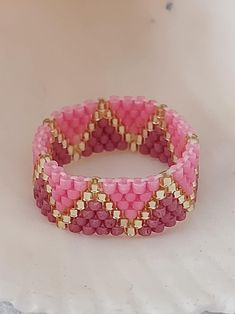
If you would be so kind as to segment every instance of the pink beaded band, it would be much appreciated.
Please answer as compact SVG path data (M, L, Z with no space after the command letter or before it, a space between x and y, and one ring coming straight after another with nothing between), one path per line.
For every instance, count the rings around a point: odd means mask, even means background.
M34 195L37 205L50 222L56 223L59 228L68 229L75 233L106 235L111 234L116 236L125 233L130 236L137 234L144 236L162 232L165 227L172 227L179 221L184 220L187 213L193 209L196 199L198 176L199 148L198 138L190 126L174 111L151 100L147 100L143 97L125 97L121 99L111 96L109 100L87 101L80 105L74 105L53 113L51 119L45 119L43 123L38 129L33 141L33 165ZM112 151L116 149L121 150L129 149L133 152L138 152L158 159L164 163L168 163L169 169L159 174L144 178L105 178L77 176L71 176L65 172L63 165L87 156L104 151Z

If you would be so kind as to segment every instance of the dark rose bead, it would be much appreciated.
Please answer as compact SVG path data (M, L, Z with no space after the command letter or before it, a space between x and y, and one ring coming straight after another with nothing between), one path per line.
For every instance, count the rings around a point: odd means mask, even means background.
M109 234L110 230L109 232L109 229L104 226L101 226L96 229L96 233L99 235L105 235Z
M151 233L151 228L146 226L143 227L139 229L138 228L138 233L142 236L149 236Z
M82 228L81 226L73 224L69 224L69 230L74 233L78 233L81 232Z

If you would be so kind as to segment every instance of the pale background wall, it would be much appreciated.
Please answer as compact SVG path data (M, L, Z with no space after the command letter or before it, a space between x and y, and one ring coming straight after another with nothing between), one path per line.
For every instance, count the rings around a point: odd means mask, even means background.
M8 300L24 311L44 311L50 313L124 313L195 314L208 310L235 313L235 248L234 243L235 229L234 198L235 176L234 156L235 152L235 18L235 0L176 0L166 9L167 0L139 0L76 0L7 1L0 0L0 143L1 147L0 166L1 223L0 232L0 300ZM34 130L44 116L63 105L76 103L84 99L113 95L144 95L168 104L183 114L188 121L199 131L202 147L200 193L197 209L186 222L161 236L147 239L127 239L84 237L61 232L47 223L36 209L31 196L31 142ZM126 175L145 175L157 170L154 161L131 155L124 156L120 154L110 156L110 161L104 156L82 162L76 171L90 174L100 167L98 175L118 175L119 170L109 166L121 160Z

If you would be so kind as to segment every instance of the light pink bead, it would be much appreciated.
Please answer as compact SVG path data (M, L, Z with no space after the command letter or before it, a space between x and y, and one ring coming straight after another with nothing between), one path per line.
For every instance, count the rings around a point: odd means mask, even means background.
M130 190L131 186L131 182L127 180L129 179L126 178L123 178L119 179L117 183L119 192L123 194L127 194Z
M152 193L151 192L148 192L144 193L140 195L140 199L141 201L148 202L150 199L152 195Z
M117 203L117 207L122 210L127 210L129 206L129 203L126 201L120 201Z
M153 176L149 176L147 179L148 179L147 184L148 190L152 192L157 190L159 187L159 178Z
M111 194L115 193L117 185L115 181L112 179L104 179L103 184L103 188L104 192L110 195Z
M142 210L144 206L144 202L140 201L134 201L132 204L133 208L136 210Z
M131 220L136 218L137 216L137 211L133 209L129 210L126 210L125 213L125 217Z
M71 200L75 200L79 198L80 198L81 194L79 191L75 190L68 190L67 192L68 198L73 199Z
M61 204L66 208L68 208L72 206L73 205L73 201L67 197L63 196L61 198Z
M133 202L136 198L136 194L134 193L128 193L125 195L125 199L129 202Z
M123 197L122 194L117 192L118 193L115 193L111 194L111 197L112 201L116 202L121 201L122 197Z
M146 190L146 181L145 181L141 179L138 178L134 179L134 180L132 184L133 192L137 194L143 194Z
M86 182L84 177L80 176L81 177L73 177L74 184L74 188L76 191L83 192L87 187L87 182Z
M69 175L67 175L60 178L60 187L65 190L71 189L72 187L73 180L71 179Z

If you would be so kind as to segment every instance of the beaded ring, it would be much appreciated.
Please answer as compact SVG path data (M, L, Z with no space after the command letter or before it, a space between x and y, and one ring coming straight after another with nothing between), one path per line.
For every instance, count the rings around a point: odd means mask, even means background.
M158 105L154 100L147 100L143 97L125 97L121 99L113 96L109 100L87 101L82 104L63 108L61 111L56 112L39 127L33 141L33 166L34 198L43 215L62 229L68 229L75 233L106 235L111 234L116 236L125 233L129 236L140 235L145 236L163 231L165 227L171 227L186 218L186 214L194 208L197 193L199 161L199 145L197 136L189 125L174 111L163 105ZM105 178L77 176L73 176L66 173L63 166L75 160L105 151L112 151L116 149L122 150L126 149L156 158L169 165L168 170L156 175L144 178Z

